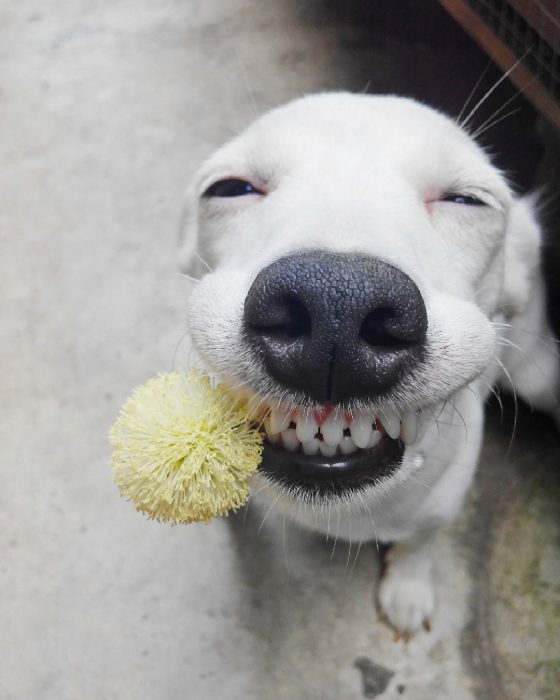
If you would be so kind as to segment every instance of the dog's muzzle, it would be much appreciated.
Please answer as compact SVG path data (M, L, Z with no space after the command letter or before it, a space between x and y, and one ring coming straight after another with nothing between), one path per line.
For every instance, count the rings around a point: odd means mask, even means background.
M410 418L386 417L348 413L348 408L358 399L371 400L388 395L402 376L410 372L422 358L427 328L427 314L421 294L414 282L405 273L385 261L358 254L338 254L322 251L303 251L279 259L258 274L245 300L244 327L246 339L269 373L280 385L295 390L324 409L326 418L297 409L291 414L273 411L267 430L268 442L265 448L261 472L287 488L296 487L322 495L328 495L376 481L390 473L400 464L405 445L398 439Z

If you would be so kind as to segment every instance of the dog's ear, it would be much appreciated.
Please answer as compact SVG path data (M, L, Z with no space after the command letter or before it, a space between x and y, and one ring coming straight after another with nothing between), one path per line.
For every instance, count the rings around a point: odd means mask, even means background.
M198 279L205 270L202 265L199 252L198 207L198 203L195 186L192 184L188 188L185 194L184 202L181 216L179 234L179 265L181 272Z
M537 219L535 200L532 196L515 200L509 214L505 243L505 264L504 281L500 303L501 310L508 317L514 316L523 312L530 298L534 280L539 273L541 240L541 228Z

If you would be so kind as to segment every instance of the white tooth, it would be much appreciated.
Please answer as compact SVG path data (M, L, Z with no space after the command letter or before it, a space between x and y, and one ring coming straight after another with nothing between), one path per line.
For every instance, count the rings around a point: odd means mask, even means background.
M283 445L286 450L290 452L294 452L299 448L300 442L297 437L295 429L289 429L282 432L282 437Z
M312 415L307 412L303 412L297 416L296 430L297 438L303 443L312 439L317 432L318 426Z
M319 449L320 441L313 437L310 441L304 442L302 446L304 454L310 455L314 455L318 453Z
M342 416L332 413L324 422L321 427L321 433L325 442L329 445L334 446L338 445L342 439L343 435L343 421Z
M324 441L320 441L319 446L320 451L323 456L330 457L336 455L337 445L331 445Z
M352 438L357 447L362 448L366 447L370 438L372 430L372 419L371 415L361 413L355 414L355 416L350 428Z
M379 417L388 435L393 439L398 438L400 433L400 417L394 410L388 409L381 413Z
M266 438L269 443L274 444L278 443L280 440L281 435L279 434L273 435L267 432L266 437Z
M366 447L370 449L374 447L378 444L382 437L382 432L373 429L370 438Z
M291 422L291 418L290 414L287 410L280 408L273 408L270 415L270 429L273 434L282 432L286 430Z
M348 436L344 436L340 444L340 449L342 454L349 454L356 451L357 449L356 445L352 437Z
M418 417L414 411L408 411L403 414L400 435L403 442L407 445L413 444L416 440L418 432Z

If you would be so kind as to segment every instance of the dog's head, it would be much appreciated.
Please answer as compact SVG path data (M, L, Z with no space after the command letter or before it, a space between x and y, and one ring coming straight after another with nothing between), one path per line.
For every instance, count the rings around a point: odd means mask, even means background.
M416 440L418 412L439 405L484 372L493 359L496 341L492 320L503 304L523 304L523 280L505 278L505 260L520 257L508 242L513 200L505 181L480 147L450 119L413 101L404 98L327 94L303 98L264 116L207 161L196 180L192 221L185 244L188 262L201 278L190 299L190 325L194 346L210 369L238 390L248 393L256 418L270 414L264 423L268 436L262 468L268 478L294 492L326 497L372 486L397 471L407 446ZM211 272L198 263L202 258Z

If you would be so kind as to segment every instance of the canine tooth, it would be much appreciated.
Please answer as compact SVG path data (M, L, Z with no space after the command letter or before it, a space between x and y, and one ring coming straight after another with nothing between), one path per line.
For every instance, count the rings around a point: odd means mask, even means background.
M357 447L352 437L348 436L344 436L340 443L340 449L342 454L349 454L356 451Z
M319 441L319 449L322 455L327 457L331 457L335 455L337 449L337 445L331 445L324 441Z
M362 448L366 447L370 438L372 430L372 419L371 415L365 414L356 414L350 428L352 438L357 447Z
M398 438L400 433L400 416L394 411L390 409L382 412L379 417L388 435L393 439Z
M331 446L337 446L343 438L343 420L341 416L336 416L333 412L321 426L321 433L323 436L324 442Z
M289 429L281 432L283 445L286 450L291 452L295 452L298 448L300 444L294 429Z
M418 417L414 411L408 411L403 415L400 436L405 445L410 445L414 443L417 437L418 431Z
M370 449L376 446L380 441L382 437L382 432L373 429L370 438L366 447Z
M318 426L312 415L307 412L303 412L297 416L296 429L296 433L299 440L303 443L307 442L313 438L317 432Z
M311 455L316 455L319 451L320 441L313 437L310 441L304 442L302 446L304 454Z
M287 410L280 408L273 408L270 415L270 429L273 434L282 432L286 430L291 422L291 418L290 414Z

